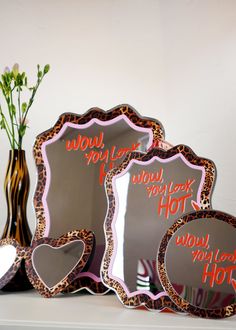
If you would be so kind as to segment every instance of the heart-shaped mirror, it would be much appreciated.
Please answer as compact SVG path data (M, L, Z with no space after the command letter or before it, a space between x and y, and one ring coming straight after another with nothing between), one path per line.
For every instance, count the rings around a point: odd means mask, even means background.
M51 297L61 292L74 281L78 274L86 265L93 252L94 242L94 236L91 231L83 230L78 231L72 231L62 236L58 239L44 238L35 241L29 251L29 254L26 260L26 270L29 280L37 291L42 295L46 297Z
M235 315L236 313L236 218L230 215L219 211L211 210L205 210L187 214L180 218L168 229L161 242L158 255L158 269L162 285L174 303L184 310L190 313L201 317L212 318L222 318Z
M6 239L8 238L0 240L0 289L4 287L15 275L20 267L21 262L23 258L27 255L28 248L21 247L18 242L14 239Z
M93 260L87 271L79 274L78 278L67 291L74 291L85 288L92 293L103 293L109 290L102 283L100 277L100 267L105 247L105 240L103 226L107 206L104 185L104 179L107 172L112 168L120 164L130 151L139 150L145 151L153 144L163 140L164 136L162 125L156 120L141 117L133 108L127 105L120 105L106 112L95 107L82 115L68 113L61 115L55 126L37 137L34 148L34 155L38 172L38 182L34 199L37 221L36 231L34 240L44 237L58 237L68 231L78 228L87 228L93 231L96 237L96 246Z
M134 152L127 156L122 164L108 173L105 181L108 205L108 209L105 222L106 242L106 249L102 267L102 276L104 283L114 290L125 306L136 307L143 305L152 310L166 308L177 309L161 286L156 269L156 252L162 237L168 228L174 223L175 219L187 212L198 209L210 207L210 199L215 176L215 167L212 161L197 157L188 146L179 145L166 151L158 149L151 150L146 154Z

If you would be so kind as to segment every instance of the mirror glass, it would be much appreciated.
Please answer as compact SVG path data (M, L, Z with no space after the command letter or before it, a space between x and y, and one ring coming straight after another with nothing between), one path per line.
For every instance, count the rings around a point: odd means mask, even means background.
M103 263L103 278L105 283L113 287L119 294L121 287L126 293L121 298L126 305L128 296L131 302L133 295L147 294L150 299L156 299L165 294L156 271L156 255L159 244L166 231L178 217L185 213L202 208L203 200L209 202L202 191L206 192L209 199L212 186L207 179L206 168L214 168L213 164L207 160L208 166L204 167L204 160L198 158L185 146L186 153L190 155L191 163L180 151L181 147L176 147L166 152L155 148L146 155L134 153L117 168L110 172L106 180L107 196L109 203L109 208L106 219L107 245L107 257ZM211 171L212 181L214 171ZM110 232L112 230L112 243ZM110 257L110 249L113 253Z
M38 276L48 289L52 288L66 277L76 266L79 262L84 252L84 242L77 240L76 241L70 242L60 247L53 247L47 244L41 244L36 247L33 251L32 256L32 263L35 271Z
M38 222L36 228L34 240L44 237L50 237L57 238L66 232L77 229L86 228L94 232L96 239L96 245L94 257L87 271L78 275L78 279L88 276L91 284L90 292L102 289L109 290L103 286L100 277L100 268L105 246L105 240L103 227L107 206L104 184L104 180L108 171L120 164L128 153L137 150L144 152L155 142L162 140L163 136L163 130L161 124L155 120L141 118L130 106L119 106L106 112L97 108L93 109L81 116L73 114L62 114L53 128L39 135L34 146L34 155L38 171L38 182L34 199L34 203ZM102 286L93 285L93 281L99 282ZM78 290L83 285L78 280Z
M166 231L180 215L193 210L191 201L197 201L200 205L200 193L202 186L201 184L204 177L204 171L200 168L196 169L191 167L180 158L166 162L153 158L151 162L143 164L138 162L133 161L127 172L119 177L115 177L113 182L116 190L119 207L117 210L115 224L115 230L117 237L117 248L116 257L111 271L112 275L121 279L125 284L130 292L140 289L146 289L155 294L160 290L160 285L156 273L155 261L158 244Z
M12 245L4 245L0 246L0 279L6 274L14 263L17 255L16 247Z
M177 294L192 305L204 309L219 309L236 303L236 229L227 223L216 219L201 218L190 222L181 227L172 237L169 241L165 256L166 272L169 280Z

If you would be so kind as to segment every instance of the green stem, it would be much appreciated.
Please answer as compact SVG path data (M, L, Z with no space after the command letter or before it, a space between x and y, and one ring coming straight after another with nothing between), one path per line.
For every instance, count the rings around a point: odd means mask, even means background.
M12 150L13 149L12 140L10 135L11 135L10 129L7 122L5 117L3 113L2 112L1 105L0 107L2 119L4 122L4 128L6 131L7 136L9 140Z
M10 135L12 136L12 140L10 142L12 149L16 148L15 147L14 129L13 125L12 126L12 133L9 127L6 119L4 115L4 118L5 124L6 122L9 129L10 134L11 133ZM2 90L5 100L6 101L8 110L9 116L11 120L11 124L14 124L12 122L12 118L10 109L10 105L8 99L8 98L3 88Z
M39 78L35 87L32 92L32 94L29 101L25 114L23 117L23 118L22 122L24 123L26 119L28 112L32 104L33 104L34 98L35 95L42 80L45 75L44 73L41 78L40 80Z
M21 109L20 94L20 87L18 87L18 105L19 121L19 125L17 129L18 130L18 134L19 148L20 150L22 147L22 139L20 135L19 128L20 130L20 125L22 122L21 113Z
M13 146L15 150L15 131L14 126L13 117L15 117L15 116L12 111L13 102L12 89L10 93L10 98L9 111L11 118L12 133L13 139Z
M5 128L6 132L7 135L12 149L14 149L14 144L13 146L12 141L7 129L6 130ZM5 120L4 119L4 121L5 121Z

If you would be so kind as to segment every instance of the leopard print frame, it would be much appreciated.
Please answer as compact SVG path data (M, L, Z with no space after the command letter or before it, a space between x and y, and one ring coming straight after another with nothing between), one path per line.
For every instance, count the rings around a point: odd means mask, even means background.
M54 239L45 237L33 242L31 246L28 251L28 255L26 259L26 269L27 275L31 283L36 290L43 296L47 298L54 296L59 293L63 291L66 287L70 285L76 277L84 268L93 252L94 244L94 235L91 231L85 230L75 230L68 233L62 236L58 239ZM61 247L73 241L82 241L84 244L84 250L82 255L75 267L71 271L67 276L58 283L51 288L47 287L37 274L34 268L32 259L32 255L35 248L42 244L45 244L55 248Z
M229 224L236 230L236 218L228 214L224 213L220 211L212 210L201 210L191 213L189 213L178 219L168 230L162 240L159 248L158 257L158 269L159 275L162 285L174 303L185 311L194 315L204 318L210 318L217 319L232 316L236 314L236 303L227 306L222 308L214 309L208 309L200 308L190 304L190 303L177 294L168 278L167 272L166 271L165 258L168 245L169 242L174 235L176 231L186 224L194 220L207 218L209 219L214 218Z
M65 123L82 124L86 124L95 117L101 121L109 121L121 115L125 115L134 125L145 128L149 128L152 130L153 138L153 143L157 144L164 139L164 130L160 122L154 119L142 117L131 106L124 104L115 107L107 111L105 111L99 108L91 108L89 111L82 115L67 113L62 114L54 126L50 129L37 136L34 146L33 152L38 174L38 180L34 196L34 205L37 221L36 229L33 240L39 239L45 236L46 222L46 218L45 211L43 206L42 199L47 179L46 169L42 154L42 147L43 143L51 139L59 133ZM77 290L86 289L92 293L103 294L109 290L101 283L98 283L86 277L87 278L78 278L71 287L67 289L67 292L73 292Z
M112 227L116 206L116 200L112 182L113 177L123 172L129 164L131 160L135 159L144 162L146 162L156 156L162 159L167 159L175 155L180 153L192 164L205 167L205 179L201 194L201 209L209 208L211 203L210 198L214 184L216 171L214 163L210 160L197 157L191 149L184 145L178 145L166 151L159 149L152 149L146 154L139 152L130 153L125 159L121 165L109 171L106 177L105 182L106 191L108 203L108 210L104 225L106 242L106 248L101 269L102 279L105 285L109 286L113 290L114 290L123 304L128 307L137 307L143 305L148 309L152 310L170 309L176 311L181 311L183 310L175 305L168 296L163 296L155 300L154 300L145 294L140 294L128 297L124 287L117 281L109 276L109 268L113 257L114 249L114 240L115 234Z
M6 238L1 240L0 241L0 246L6 246L10 245L15 247L16 251L16 257L13 263L9 269L0 279L0 289L4 287L6 284L10 282L10 281L15 275L19 269L21 264L21 261L27 257L28 253L28 247L21 247L18 242L14 239L10 238Z

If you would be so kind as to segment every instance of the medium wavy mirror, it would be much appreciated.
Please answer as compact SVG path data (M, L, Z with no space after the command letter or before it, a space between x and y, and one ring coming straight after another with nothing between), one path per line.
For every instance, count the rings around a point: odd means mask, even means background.
M144 304L148 309L161 309L168 307L172 309L177 309L162 288L156 269L156 252L163 235L178 217L187 212L202 208L209 208L212 188L215 176L215 168L213 163L209 160L197 157L187 146L177 146L167 151L154 149L145 154L135 152L130 154L121 165L109 172L106 178L106 189L109 206L105 222L106 240L107 244L102 267L102 275L104 283L112 288L124 304L130 307L137 307Z
M181 218L168 230L161 243L158 258L158 267L162 284L173 301L181 308L188 312L201 317L216 318L222 318L236 314L236 218L222 212L212 210L210 211L199 211L195 213L188 214Z
M80 274L74 283L67 291L75 291L85 288L94 293L103 293L108 290L102 283L100 277L100 266L105 246L105 240L103 226L107 205L104 187L104 179L107 172L112 168L120 164L130 151L139 150L146 151L151 145L163 139L163 130L161 125L158 121L141 117L129 105L123 105L106 112L98 108L92 109L83 115L63 114L53 128L39 135L34 146L34 154L38 172L38 181L34 201L37 219L35 239L42 237L50 237L57 238L65 232L75 229L87 228L95 233L96 241L96 247L93 260L87 271Z

